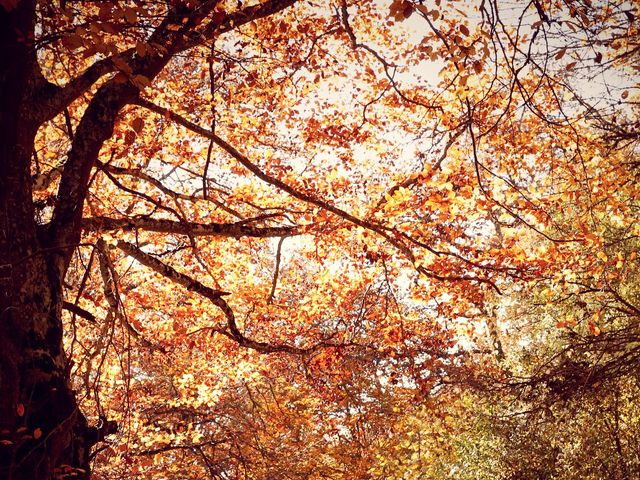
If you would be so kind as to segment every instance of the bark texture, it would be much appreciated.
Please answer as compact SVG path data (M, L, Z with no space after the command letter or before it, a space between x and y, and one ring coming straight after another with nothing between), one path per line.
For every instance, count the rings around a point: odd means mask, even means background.
M69 475L75 471L76 477L84 477L88 451L85 433L90 431L77 405L68 377L68 363L62 347L63 328L61 318L63 269L52 261L52 243L36 224L32 199L30 166L36 131L47 115L42 99L52 91L52 86L42 77L32 42L35 18L35 1L21 1L16 8L9 11L0 8L0 319L0 472L0 478L15 479L49 479L60 473L66 464Z

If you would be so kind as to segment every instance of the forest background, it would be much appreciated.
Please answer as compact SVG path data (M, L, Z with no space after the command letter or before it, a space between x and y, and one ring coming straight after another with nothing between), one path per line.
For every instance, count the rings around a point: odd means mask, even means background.
M0 477L10 479L420 479L640 479L640 311L638 273L639 90L640 41L637 0L454 1L450 0L260 0L76 1L0 0Z

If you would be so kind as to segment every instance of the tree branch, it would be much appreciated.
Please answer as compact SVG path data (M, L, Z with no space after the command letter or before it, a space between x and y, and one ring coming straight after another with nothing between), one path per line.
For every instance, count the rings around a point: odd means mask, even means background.
M216 134L196 124L168 109L157 105L147 100L138 97L134 103L140 106L172 120L195 133L212 140L220 147L261 180L276 187L292 196L306 203L310 203L328 211L349 222L378 234L401 252L414 265L416 258L411 248L403 242L401 233L376 223L358 218L343 210L322 200L317 199L309 194L299 191L282 181L266 173L244 155ZM501 293L494 282L488 278L474 275L443 275L421 266L417 270L427 277L439 280L456 281L466 281L482 283L489 285L499 293Z
M107 246L103 239L98 239L97 246L100 271L103 283L103 291L110 308L111 314L115 318L120 320L123 325L132 336L144 346L152 350L156 350L166 354L166 350L162 346L156 345L145 338L134 328L128 320L118 291L118 277L109 255Z
M174 199L178 204L177 200L182 200L190 202L208 201L213 203L222 210L237 218L243 219L243 216L232 208L226 205L222 201L215 199L209 195L205 198L203 191L203 196L199 197L194 194L193 195L177 192L167 187L159 180L150 175L140 168L131 168L119 167L98 161L97 164L103 171L118 175L126 175L134 177L149 183L168 196ZM220 189L215 189L223 193Z
M173 282L183 286L189 291L194 291L215 303L219 298L230 293L212 289L186 275L179 272L172 267L164 263L152 255L144 252L134 245L121 240L117 242L117 247L125 253L135 259L142 264L150 268Z
M144 217L125 218L91 217L82 220L82 228L86 231L96 231L101 232L113 230L122 230L127 231L139 229L161 233L168 233L195 236L213 236L239 238L244 237L266 238L273 237L285 237L299 235L304 233L304 229L296 226L259 227L248 224L248 220L231 223L208 223L184 222ZM257 217L256 221L262 219Z
M98 61L90 66L80 74L61 87L49 83L47 87L48 101L47 116L43 121L51 120L66 107L90 89L99 79L105 75L119 70L118 64L129 64L134 58L136 50L133 48L124 51ZM269 16L285 9L294 4L299 0L272 0L267 2L251 6L226 15L221 23L214 16L202 33L194 32L191 36L188 28L194 28L193 25L181 25L183 35L193 37L187 41L183 40L174 53L178 53L194 47L213 37L233 30L252 21ZM210 13L220 1L215 0L201 6L185 14L186 18ZM158 28L155 33L163 31L170 22L165 21ZM190 18L191 22L196 19Z
M267 303L272 303L275 293L278 279L281 260L281 255L282 245L286 237L282 237L279 241L277 247L275 264L273 277L272 282L272 286L269 297Z
M220 147L260 179L266 183L270 184L287 193L293 197L308 203L315 205L332 213L354 224L370 230L376 231L389 240L392 238L386 232L382 231L382 227L360 219L339 208L325 202L303 192L299 191L282 181L266 173L253 163L243 154L216 134L192 122L180 115L166 108L162 107L142 98L137 98L135 103L140 106L163 116L167 117L191 131L212 140Z
M115 62L128 64L131 60L135 51L134 47L98 61L89 67L76 77L72 79L63 86L55 86L51 84L47 87L54 92L49 96L48 103L47 116L44 121L50 120L60 113L74 101L89 90L94 84L98 80L105 75L119 70Z
M214 327L207 329L221 334L233 340L241 346L255 350L261 353L271 353L280 352L294 354L306 354L325 346L330 346L326 343L319 343L308 348L301 348L288 345L275 345L250 339L239 331L233 311L222 297L231 293L213 289L192 278L187 275L183 274L149 254L142 251L134 245L121 240L117 242L117 247L125 253L173 282L183 286L189 291L193 291L208 299L222 311L227 321L227 329Z
M64 300L62 307L66 310L92 323L96 323L96 319L94 315L86 310L73 303Z
M300 0L271 0L266 2L247 7L229 14L225 16L221 23L213 21L210 22L200 36L200 39L196 39L190 42L186 43L184 49L188 49L201 44L203 40L209 39L214 36L229 32L252 21L267 17L284 10L298 2Z

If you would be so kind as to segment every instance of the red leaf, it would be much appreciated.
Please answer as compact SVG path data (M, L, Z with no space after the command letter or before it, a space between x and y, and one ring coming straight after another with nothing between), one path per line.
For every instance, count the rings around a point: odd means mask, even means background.
M144 125L144 120L140 117L136 118L130 122L130 125L134 131L138 134L140 133Z
M226 16L226 15L224 11L216 11L212 13L211 21L212 23L217 25L221 24L224 20Z
M558 60L562 59L564 56L567 50L566 46L565 48L563 48L556 54L555 59Z

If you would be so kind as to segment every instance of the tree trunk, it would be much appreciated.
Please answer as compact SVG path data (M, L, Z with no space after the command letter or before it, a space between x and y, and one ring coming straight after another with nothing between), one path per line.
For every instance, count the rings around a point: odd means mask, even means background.
M43 83L30 40L33 36L35 2L24 0L8 13L0 6L0 301L0 478L37 480L54 478L67 465L78 469L86 465L71 437L87 424L78 410L73 391L69 387L67 365L62 343L62 272L56 270L48 259L45 239L39 238L32 199L30 167L35 135L40 123L34 94Z

